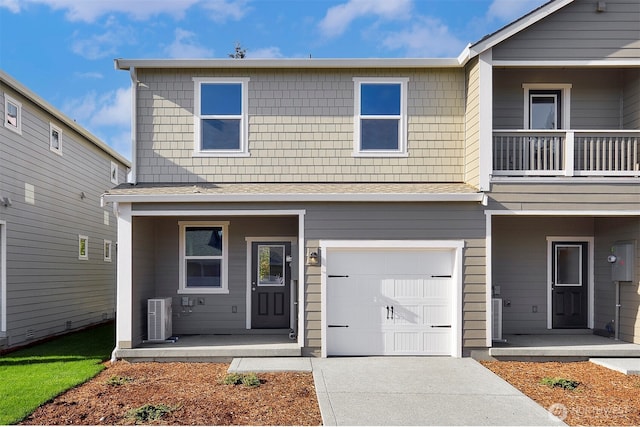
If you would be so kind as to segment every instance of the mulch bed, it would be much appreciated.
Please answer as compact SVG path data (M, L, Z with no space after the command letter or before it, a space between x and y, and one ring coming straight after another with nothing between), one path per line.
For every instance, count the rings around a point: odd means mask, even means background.
M92 380L65 393L38 409L20 424L27 425L121 425L144 424L173 425L321 425L322 421L317 401L312 373L259 373L260 385L256 387L223 384L229 365L218 363L129 363L120 361L112 364L108 363L107 368ZM167 408L171 411L156 420L143 421L132 416L131 412L145 405ZM138 410L138 415L144 412Z

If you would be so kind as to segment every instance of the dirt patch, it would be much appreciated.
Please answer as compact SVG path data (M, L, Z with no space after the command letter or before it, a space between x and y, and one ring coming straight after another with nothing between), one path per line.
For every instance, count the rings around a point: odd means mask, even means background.
M597 426L635 426L640 425L640 376L625 375L616 371L588 362L572 362L568 363L550 362L541 363L535 362L480 362L486 367L504 379L543 407L564 419L565 423L574 426L584 425ZM576 381L580 384L574 389L562 388L563 381L556 381L559 386L551 386L541 383L544 378L562 379Z
M322 421L317 401L312 373L259 373L260 385L256 387L223 384L229 364L216 363L129 363L120 361L107 364L107 368L92 380L65 393L39 408L20 424L27 425L121 425L144 424L175 425L321 425ZM169 411L156 420L140 421L140 415L151 411L138 411L138 420L131 413L145 405L154 405L150 408L164 408Z

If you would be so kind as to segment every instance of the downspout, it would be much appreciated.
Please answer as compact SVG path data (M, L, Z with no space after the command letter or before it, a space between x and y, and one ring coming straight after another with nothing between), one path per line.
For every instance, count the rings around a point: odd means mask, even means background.
M134 66L130 68L131 88L131 144L132 148L131 171L128 182L132 184L137 184L137 89L139 82L137 78L137 72Z

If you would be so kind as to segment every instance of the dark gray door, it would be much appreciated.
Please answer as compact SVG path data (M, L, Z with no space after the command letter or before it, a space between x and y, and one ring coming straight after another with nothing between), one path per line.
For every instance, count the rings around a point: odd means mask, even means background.
M253 242L252 247L251 320L251 328L290 328L290 305L291 301L290 266L287 260L290 256L291 246L290 242Z
M587 328L588 308L588 242L552 242L552 281L551 285L552 293L552 328Z

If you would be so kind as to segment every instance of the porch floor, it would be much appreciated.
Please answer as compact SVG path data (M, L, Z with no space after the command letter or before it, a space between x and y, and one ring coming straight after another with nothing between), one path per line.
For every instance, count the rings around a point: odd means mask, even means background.
M578 333L554 334L533 334L505 335L503 342L497 341L493 343L493 347L489 349L489 355L498 359L539 359L560 360L564 359L587 360L592 357L625 358L640 358L640 345L602 336L577 332Z
M278 334L260 334L256 335L242 334L233 334L231 335L179 335L165 341L147 341L132 349L115 349L113 358L136 362L158 361L163 362L179 361L184 362L229 362L236 357L301 357L301 349L296 340L289 339L288 335Z

